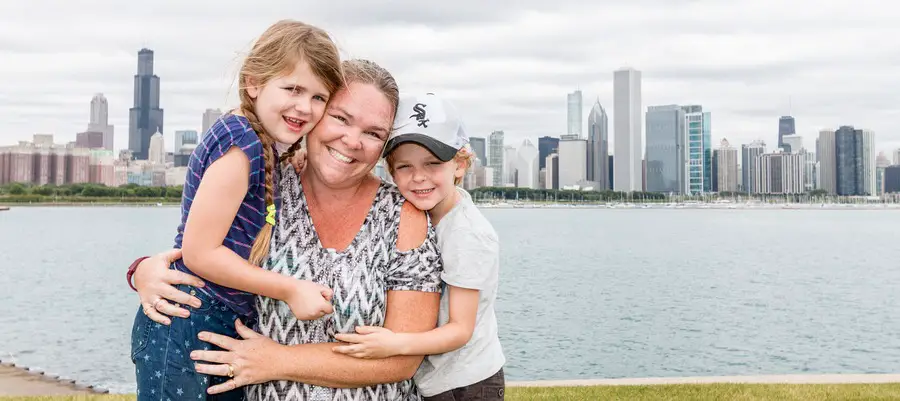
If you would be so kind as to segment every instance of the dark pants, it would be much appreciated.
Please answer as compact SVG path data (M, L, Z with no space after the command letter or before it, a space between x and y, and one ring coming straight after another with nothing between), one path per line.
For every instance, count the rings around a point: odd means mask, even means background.
M151 321L139 307L133 326L131 343L131 357L136 369L137 393L137 401L213 400L234 401L243 400L243 388L216 395L208 395L207 390L210 386L225 382L228 377L212 376L197 373L189 354L194 350L222 350L211 344L197 339L198 332L206 331L238 338L234 325L238 315L219 301L209 297L189 286L178 285L179 290L191 293L201 300L202 306L196 309L186 305L180 306L190 311L190 318L170 317L171 324L167 326Z
M480 382L467 386L454 389L429 397L425 397L425 401L485 401L504 400L505 386L504 374L502 368L496 374Z

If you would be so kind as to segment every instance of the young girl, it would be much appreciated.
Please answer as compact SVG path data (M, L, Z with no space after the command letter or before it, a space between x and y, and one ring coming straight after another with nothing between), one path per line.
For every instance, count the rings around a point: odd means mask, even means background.
M468 138L452 104L431 93L401 101L396 115L395 129L385 147L388 168L395 183L403 196L420 210L427 210L435 227L443 264L442 279L446 285L441 298L438 328L424 333L395 333L381 327L357 327L358 334L337 334L336 339L350 344L336 346L333 351L361 358L382 358L398 355L427 355L415 376L415 383L427 400L503 400L505 383L502 367L506 360L499 340L494 305L498 288L499 268L499 242L493 227L474 205L468 193L458 188L474 156L467 146Z
M196 349L209 349L208 345L197 338L199 332L207 330L237 338L234 326L237 318L251 324L254 320L253 296L257 294L282 300L298 319L309 320L331 313L330 290L309 281L301 281L257 267L267 258L278 202L274 186L276 163L292 156L303 138L321 118L330 95L341 85L342 75L338 50L327 34L318 28L297 21L281 21L266 29L244 61L239 74L240 108L221 117L209 130L191 157L183 191L182 218L175 240L175 247L182 250L183 259L176 261L171 268L204 278L207 284L201 287L179 287L202 301L201 306L186 308L189 313L165 326L151 321L145 313L160 306L161 299L144 304L136 316L132 334L132 359L136 366L138 400L205 400L210 378L196 372L189 354ZM224 399L243 399L242 391L231 391Z

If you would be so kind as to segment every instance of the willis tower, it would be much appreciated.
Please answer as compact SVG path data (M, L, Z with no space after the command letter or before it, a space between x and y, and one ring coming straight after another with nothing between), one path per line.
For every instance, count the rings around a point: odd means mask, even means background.
M163 133L163 111L160 107L160 80L153 72L153 60L154 54L152 50L144 48L138 52L138 68L137 73L134 77L134 106L130 110L129 141L129 148L133 153L135 160L147 160L150 138L157 132Z

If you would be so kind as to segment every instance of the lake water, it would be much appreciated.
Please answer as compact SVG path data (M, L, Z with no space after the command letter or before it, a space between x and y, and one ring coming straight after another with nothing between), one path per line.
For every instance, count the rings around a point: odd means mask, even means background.
M507 378L513 380L807 373L894 373L900 364L900 211L826 210L715 210L487 209L483 211L496 228L502 241L502 278L498 306L501 339L508 357ZM134 257L170 248L179 216L178 208L18 208L0 214L0 358L120 392L134 392L133 367L128 357L130 329L139 299L125 283L124 272Z

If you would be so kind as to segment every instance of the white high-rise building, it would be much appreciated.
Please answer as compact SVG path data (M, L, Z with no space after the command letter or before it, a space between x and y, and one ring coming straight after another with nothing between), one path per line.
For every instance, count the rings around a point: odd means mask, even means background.
M545 162L545 189L559 189L559 181L558 179L559 175L558 168L559 164L558 153L552 153L546 157Z
M576 91L567 95L567 127L569 135L576 135L580 138L582 135L582 128L583 122L582 115L583 99L581 90L576 90Z
M895 149L895 150L893 153L893 165L900 165L900 149Z
M518 154L516 148L510 145L504 146L503 161L503 165L504 177L503 186L509 186L513 187L517 186L517 176L516 163Z
M102 133L102 144L104 149L112 151L114 144L114 127L108 124L108 102L103 93L96 93L91 100L90 117L87 132L98 132Z
M622 192L640 191L643 187L643 173L642 164L643 156L641 82L641 72L631 68L627 68L614 71L614 102L613 106L614 124L614 190ZM563 158L561 154L561 162Z
M562 136L559 143L558 157L559 173L559 189L576 185L582 185L586 179L587 163L587 141L573 136Z
M876 177L876 155L874 131L867 129L862 129L862 155L863 167L862 172L864 181L863 186L863 193L873 196L877 194Z
M790 150L789 153L798 153L804 148L803 144L803 140L802 135L792 134L790 135L786 135L782 136L782 141L784 145L787 145Z
M166 162L166 153L163 136L158 130L150 139L149 147L148 152L149 154L148 161L152 164L164 165Z
M214 124L217 119L222 116L223 112L219 109L208 109L203 113L202 124L202 131L201 136L205 136L210 127Z
M517 187L535 189L539 189L539 165L538 161L539 155L539 151L530 140L525 139L517 151L517 159L515 168L517 172Z

